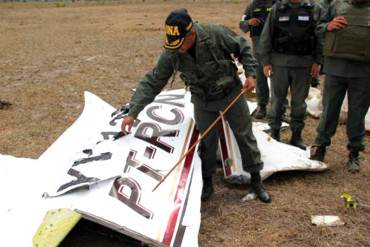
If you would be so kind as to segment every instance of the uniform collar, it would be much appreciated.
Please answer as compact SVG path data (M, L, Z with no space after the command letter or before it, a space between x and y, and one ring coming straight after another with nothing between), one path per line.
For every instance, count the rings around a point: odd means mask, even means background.
M287 5L291 7L294 6L308 6L312 5L311 1L309 0L303 0L298 4L294 4L289 1L291 0L281 0L281 4L283 5Z
M208 39L209 39L209 35L208 34L200 24L200 23L196 21L195 23L194 21L194 26L197 36L197 42L202 42Z

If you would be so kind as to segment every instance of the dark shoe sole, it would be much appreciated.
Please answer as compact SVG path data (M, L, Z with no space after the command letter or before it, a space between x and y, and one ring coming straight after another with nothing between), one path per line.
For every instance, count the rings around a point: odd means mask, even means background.
M267 113L266 108L264 107L262 108L266 110L263 111L262 109L262 111L260 110L261 108L259 105L257 109L254 113L253 116L256 119L264 119L266 117Z
M323 162L324 161L324 157L320 157L312 156L309 158L312 160Z
M258 199L263 202L266 203L271 203L272 201L271 196L266 192L264 193L268 194L266 196L262 196L258 194L257 195Z
M307 146L298 145L298 144L291 142L288 143L291 145L297 147L303 150L306 150L307 148Z
M204 202L205 202L209 200L214 193L214 189L212 187L212 190L208 191L206 192L208 193L203 193L203 192L202 190L201 201Z
M264 188L263 186L262 189L254 188L253 189L253 184L252 186L252 191L256 194L258 199L263 202L266 203L271 203L272 199L271 200L271 196Z
M256 115L255 113L253 117L256 119L259 119L260 120L265 118L266 116L266 114L262 114L256 113Z
M360 172L360 168L359 165L355 164L347 164L348 168L348 171L353 174L359 173Z
M326 148L320 147L316 145L315 145L311 147L310 154L310 159L322 162L324 161L326 154Z

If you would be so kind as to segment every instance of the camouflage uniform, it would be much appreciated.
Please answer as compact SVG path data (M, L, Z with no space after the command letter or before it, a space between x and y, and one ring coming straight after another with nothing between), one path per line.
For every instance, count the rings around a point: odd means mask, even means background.
M253 46L253 54L256 58L258 62L258 66L256 70L256 77L257 81L256 86L257 100L259 107L264 107L268 104L269 98L269 89L268 85L267 80L263 72L263 67L257 52L259 45L259 41L265 21L270 11L273 4L274 0L254 0L249 4L248 4L244 12L243 20L240 23L240 27L245 33L250 32L250 36L252 40ZM247 21L253 18L258 18L261 22L261 24L257 26L249 26Z
M208 127L226 107L238 94L242 88L242 84L237 74L237 70L230 56L231 52L243 65L247 76L255 76L256 61L251 54L251 49L245 40L230 30L220 25L206 24L195 22L194 29L197 35L195 46L195 58L187 53L182 54L176 50L170 50L164 49L154 69L143 78L131 100L129 115L135 118L146 105L152 102L155 96L161 91L175 71L181 72L180 76L189 87L192 94L191 100L194 104L195 120L198 128L201 133ZM252 126L250 114L245 99L240 98L225 116L233 131L240 149L244 168L248 172L259 172L263 166L255 138L252 132ZM201 152L203 177L209 177L215 172L218 132L215 127L201 142Z
M260 40L260 50L258 51L261 55L263 65L272 65L272 107L269 118L269 124L273 131L280 130L284 108L284 102L286 98L289 86L291 91L291 127L293 134L298 132L299 138L301 132L304 127L304 120L306 112L306 106L305 99L307 98L311 80L310 70L313 63L322 64L321 42L314 32L315 25L321 15L321 7L308 0L302 0L301 3L294 4L287 0L281 0L274 5L264 27Z
M317 31L325 35L324 52L324 72L326 75L323 97L323 103L324 109L317 130L318 135L315 142L320 148L319 153L314 155L314 159L323 160L325 153L325 147L331 145L331 137L335 134L342 103L346 93L348 94L348 118L347 127L348 143L347 147L350 152L350 159L356 163L354 171L359 171L356 167L359 163L357 159L359 151L364 151L364 140L365 134L364 119L370 104L370 27L367 26L370 19L370 0L355 8L348 0L339 0L333 2L317 27ZM336 16L345 16L348 23L346 27L340 30L329 32L327 30L328 23Z

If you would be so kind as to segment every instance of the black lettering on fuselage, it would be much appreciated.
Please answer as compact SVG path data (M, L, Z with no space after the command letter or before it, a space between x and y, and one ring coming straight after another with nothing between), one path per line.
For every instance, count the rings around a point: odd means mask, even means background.
M184 108L184 104L182 103L173 102L173 101L183 99L185 95L183 94L169 94L167 95L158 95L155 101L153 102L158 103L166 104L171 105L172 105Z
M140 171L151 177L159 182L163 177L164 176L149 166L140 162L141 161L136 160L135 157L137 153L138 152L134 150L130 150L129 154L126 160L126 165L124 169L124 173L127 173L130 169L131 167L135 168Z
M140 205L141 192L141 188L140 186L134 179L125 177L124 178L120 177L122 178L116 178L114 182L111 190L109 194L111 196L118 199L120 201L135 211L139 214L148 219L152 219L153 215L153 213L149 210ZM127 186L130 191L130 195L129 196L124 192L125 186L126 188Z
M119 131L115 132L114 131L110 131L108 132L101 132L101 136L102 135L104 140L109 140L109 136L113 136L113 137L120 133Z
M137 129L135 133L135 137L151 144L159 148L160 148L169 153L172 153L174 149L171 145L167 144L160 140L160 137L174 137L178 136L179 132L178 130L161 130L160 126L159 125L154 123L144 122ZM147 133L151 130L152 133Z
M128 114L118 114L118 115L111 119L112 120L108 123L112 126L116 126L117 122L117 120L122 119Z
M149 107L146 112L149 117L155 121L158 122L169 125L175 125L183 122L184 121L184 117L183 113L179 110L175 108L171 109L170 112L173 113L174 117L173 119L169 119L165 118L162 116L159 115L154 111L161 108L161 106L151 106L153 107Z
M57 192L61 191L69 187L74 187L72 186L84 184L85 186L85 187L89 187L89 184L95 183L96 182L100 180L100 179L93 177L87 177L85 176L80 172L72 168L71 167L68 171L68 174L72 176L78 178L62 185L58 188ZM84 186L77 186L80 188Z
M77 165L88 163L94 161L108 160L111 159L112 155L112 153L108 152L104 152L106 153L101 153L100 155L86 158L83 158L79 160L77 160L73 163L72 167L79 166Z
M144 157L145 157L149 159L153 159L155 155L156 151L156 148L155 148L151 146L147 146L144 153Z

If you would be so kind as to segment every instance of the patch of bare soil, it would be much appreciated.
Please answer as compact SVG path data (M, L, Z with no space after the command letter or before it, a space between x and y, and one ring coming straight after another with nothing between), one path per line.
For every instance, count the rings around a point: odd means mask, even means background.
M238 22L244 10L246 3L229 1L215 3L211 1L177 2L140 2L135 3L115 3L95 5L71 4L61 8L39 5L10 4L0 5L0 99L12 103L11 107L0 111L0 153L23 157L37 158L51 144L74 122L81 112L84 104L83 94L85 90L92 92L115 106L119 106L130 99L131 91L146 72L153 67L162 48L164 38L163 31L163 22L170 10L179 7L186 7L196 20L222 23L239 33ZM202 205L202 224L199 237L200 246L370 246L370 211L365 209L349 210L345 209L339 197L342 191L348 191L357 196L359 200L370 203L369 156L368 152L362 154L363 167L360 174L352 175L344 169L347 158L345 126L340 126L327 155L330 170L322 173L292 172L273 175L265 183L273 197L273 204L265 205L258 201L241 203L240 199L245 195L247 188L227 185L221 179L222 175L219 171L216 183L216 192L210 201ZM339 215L346 223L344 227L322 228L310 225L310 215L325 214ZM304 134L305 141L312 144L318 121L308 118ZM286 143L289 138L289 131L282 138ZM177 79L175 86L180 88L181 84ZM366 141L369 146L368 135Z

